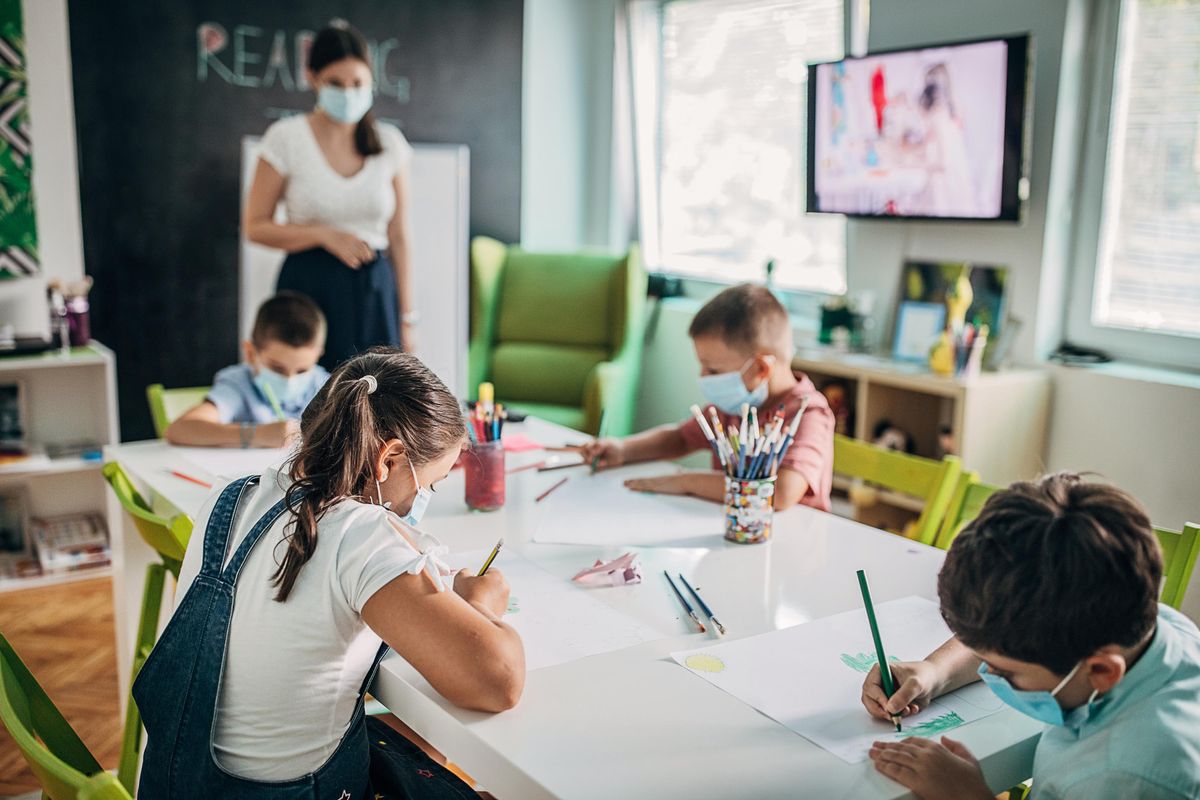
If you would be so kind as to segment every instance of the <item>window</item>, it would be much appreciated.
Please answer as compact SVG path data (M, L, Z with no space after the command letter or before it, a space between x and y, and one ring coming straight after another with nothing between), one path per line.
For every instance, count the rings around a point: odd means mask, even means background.
M1200 365L1200 342L1180 337L1200 337L1200 0L1125 0L1108 8L1120 10L1099 24L1100 53L1111 53L1111 71L1104 62L1092 112L1093 152L1085 163L1083 197L1099 196L1098 208L1091 209L1095 222L1081 221L1076 284L1092 292L1078 292L1068 318L1070 338L1106 348L1122 356L1194 366ZM1090 266L1094 279L1086 280Z
M672 0L661 7L660 55L652 76L641 70L636 80L658 80L656 159L649 165L657 171L657 208L643 208L642 225L656 225L657 253L649 252L652 267L687 276L722 281L762 280L766 261L775 261L774 280L780 287L834 293L845 292L845 220L839 216L805 214L807 63L843 57L843 0Z

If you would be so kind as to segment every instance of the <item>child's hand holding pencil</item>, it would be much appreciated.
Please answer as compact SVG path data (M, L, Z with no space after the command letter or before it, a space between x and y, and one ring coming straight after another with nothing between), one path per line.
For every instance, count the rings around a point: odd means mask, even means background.
M598 468L605 469L619 467L625 463L624 445L620 440L600 438L579 446L575 448L581 455L585 463L596 463Z
M871 716L890 722L893 716L910 716L927 707L932 699L938 694L938 679L936 666L928 661L890 662L891 671L897 687L890 699L884 690L878 665L873 665L863 682L861 702Z

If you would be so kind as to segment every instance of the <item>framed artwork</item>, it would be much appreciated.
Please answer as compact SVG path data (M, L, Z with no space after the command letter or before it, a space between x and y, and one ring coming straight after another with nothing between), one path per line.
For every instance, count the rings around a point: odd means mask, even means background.
M911 260L905 262L902 268L901 282L896 315L896 333L899 333L901 306L907 302L929 303L945 306L948 291L966 266L973 295L973 300L967 312L965 321L976 326L987 325L989 329L988 351L1000 338L1007 314L1007 299L1009 272L1008 267L964 262L940 262Z
M938 303L911 301L902 301L897 312L897 319L892 353L894 360L924 363L928 362L930 350L934 345L945 326L946 306Z
M0 279L31 275L39 272L36 230L32 186L32 142L29 129L26 63L21 0L0 0Z

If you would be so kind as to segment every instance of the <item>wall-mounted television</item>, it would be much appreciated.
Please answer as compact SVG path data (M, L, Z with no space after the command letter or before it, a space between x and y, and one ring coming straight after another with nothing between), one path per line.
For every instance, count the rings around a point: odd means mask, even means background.
M807 210L856 216L960 220L1019 220L1025 192L1024 185L1030 36L1009 37L889 51L809 66Z

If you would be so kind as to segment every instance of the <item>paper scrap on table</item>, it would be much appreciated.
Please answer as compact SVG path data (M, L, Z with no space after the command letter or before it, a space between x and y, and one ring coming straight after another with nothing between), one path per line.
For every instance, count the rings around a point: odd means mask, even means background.
M544 449L544 446L523 433L511 433L502 436L503 449L507 452L516 453L540 450Z
M643 579L641 567L636 554L628 553L606 563L598 559L593 566L584 569L572 577L572 581L589 586L614 586L641 583Z
M892 723L869 716L860 701L863 678L877 659L865 610L859 609L757 636L670 654L677 663L845 761L855 763L866 760L872 741L897 741L914 736L931 738L1002 710L1003 704L984 684L975 683L934 700L927 709L902 719L902 732L897 734ZM918 597L908 597L875 605L880 632L889 660L911 661L922 659L951 636L934 602Z
M657 462L601 471L592 476L583 469L568 483L548 497L533 536L537 542L570 544L652 546L711 546L720 543L724 535L724 516L721 504L690 497L636 492L624 487L624 481L634 478L668 475L679 471L679 466Z
M510 587L510 599L504 621L520 633L525 650L527 671L550 666L663 638L662 633L602 602L568 580L556 577L509 549L502 549L492 566L502 571ZM489 550L450 554L445 560L452 569L467 568L474 574L489 556Z
M189 465L200 470L203 474L194 477L219 479L223 478L230 479L261 473L268 467L282 463L291 455L291 448L249 448L199 447L173 446L171 452L182 460L179 471L190 474L196 469L189 469Z

